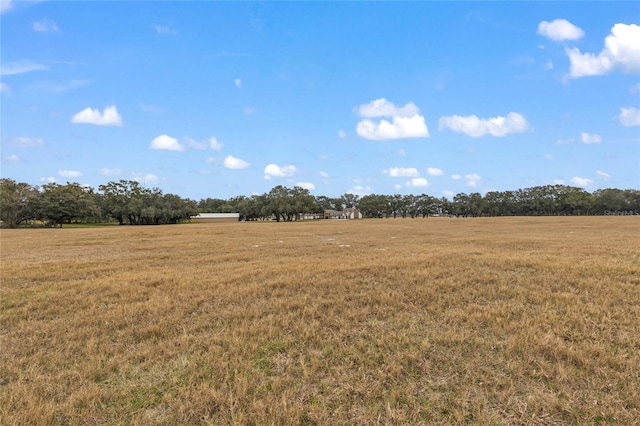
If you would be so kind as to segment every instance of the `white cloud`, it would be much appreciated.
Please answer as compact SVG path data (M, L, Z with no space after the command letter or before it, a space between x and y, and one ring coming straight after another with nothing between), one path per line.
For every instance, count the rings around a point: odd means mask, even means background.
M484 136L488 134L497 137L502 137L508 134L524 132L529 128L529 124L525 118L520 113L509 112L506 117L499 116L488 119L479 119L476 115L466 116L452 115L454 116L442 116L439 121L439 130L447 128L455 132L463 133L475 138Z
M328 178L329 176L329 174L323 171L320 171L320 176L324 178Z
M153 139L148 149L157 150L182 151L184 150L184 146L179 143L178 140L165 134L163 134Z
M452 174L451 177L453 180L458 180L462 179L462 176L458 174Z
M395 184L394 187L394 189L398 190L402 189L402 185L400 184Z
M156 24L155 29L158 34L162 34L175 35L178 33L177 30L173 29L168 26L157 25Z
M315 188L316 188L314 184L310 182L299 182L294 185L305 189L306 189L310 191L315 190Z
M442 193L445 197L449 198L453 197L454 193L453 191L449 190L443 190Z
M406 155L406 151L403 149L399 149L401 150L398 150L397 154L402 157L405 157Z
M557 19L551 22L545 21L540 22L537 33L554 41L573 40L578 40L584 36L584 31L580 28L576 26L564 19Z
M637 83L630 87L629 92L632 93L640 93L640 83Z
M145 185L155 184L159 182L159 179L157 175L150 173L146 173L135 172L137 173L133 173L133 175L132 179L140 183L144 186Z
M546 70L550 70L554 68L553 62L550 60L545 63L544 68Z
M361 121L357 124L357 132L362 138L373 140L386 140L395 139L416 138L429 137L429 133L423 116L419 115L411 117L393 117L391 123L387 120L381 120L377 123L371 120L366 119Z
M346 137L347 136L345 131L341 130L340 129L337 133L338 137L342 139L345 139Z
M375 140L383 140L413 138L429 137L429 133L423 116L419 114L419 109L414 103L409 103L402 107L397 107L383 97L366 104L358 106L358 114L365 119L358 122L356 130L358 135L366 139ZM377 117L391 117L391 121L383 119L378 122L369 119Z
M573 138L561 138L556 141L556 144L561 145L568 144L573 142L576 140Z
M16 146L28 148L33 147L39 147L44 145L44 139L40 138L20 137L8 138L9 143Z
M21 60L19 61L15 61L3 64L0 68L0 75L15 75L35 71L48 70L48 67L44 65L28 60Z
M12 9L13 9L13 1L11 0L0 0L0 14L6 13L7 12Z
M354 195L363 196L369 195L373 193L373 189L369 186L365 186L358 184L356 184L346 192Z
M9 86L4 83L0 83L0 91L1 91L5 92L3 91L9 92L10 90Z
M609 179L610 177L611 176L607 173L603 171L598 170L597 172L596 170L596 174L600 177L605 179Z
M107 126L122 126L122 118L118 112L116 106L109 106L104 109L102 113L97 109L87 108L74 115L71 120L72 123L80 123Z
M189 137L185 137L186 142L193 148L203 150L209 148L215 151L220 151L224 147L224 143L218 141L216 137L210 137L208 140L200 142L194 140Z
M428 168L427 169L427 174L429 174L431 176L441 176L445 173L444 172L442 169L430 167Z
M383 172L391 177L418 177L420 172L415 168L407 168L393 167L387 170L383 170Z
M475 173L473 174L467 174L464 176L466 180L466 185L470 187L476 187L479 185L481 178L482 177Z
M591 184L592 182L590 179L586 178L577 177L573 177L570 182L577 186L584 187L585 187Z
M49 19L44 19L42 20L33 22L33 26L32 24L33 31L40 32L59 32L60 30L56 23L53 21Z
M70 178L75 178L80 177L83 175L80 171L70 170L59 170L57 174L61 177Z
M43 91L53 93L63 93L67 91L79 88L87 85L91 83L91 80L69 80L71 81L59 82L37 82L29 85L29 87L39 91Z
M253 107L250 106L243 109L243 114L246 115L253 115L257 113L257 109L254 107Z
M237 87L235 88L241 89L242 87L242 80L240 78L236 78L235 80L234 78L234 85Z
M225 168L230 169L238 170L239 169L245 169L249 167L250 167L250 163L247 162L241 159L229 155L225 157L223 164Z
M266 166L264 170L264 175L265 179L269 180L272 176L275 177L289 177L293 175L296 171L296 167L292 165L286 166L281 167L275 164L271 163Z
M381 117L388 116L392 117L396 116L401 117L412 117L420 113L417 106L411 102L400 108L396 107L395 105L384 98L379 98L367 104L360 105L358 109L358 113L360 117L367 118Z
M640 71L640 26L633 24L628 25L620 23L614 25L611 30L611 34L605 38L605 46L601 52L597 54L589 53L581 53L579 49L575 48L566 48L565 51L570 61L570 70L569 77L577 78L587 76L601 75L606 74L620 68L624 73L635 73Z
M205 163L211 164L219 162L217 157L208 157L205 161Z
M104 176L117 176L121 174L121 169L116 169L118 168L112 169L106 168L102 168L99 173Z
M420 177L416 177L407 182L407 186L414 187L425 187L429 185L429 183L426 178Z
M51 176L49 177L44 177L40 178L40 182L45 183L54 183L56 182L56 178Z
M563 185L565 184L564 180L560 179L554 179L553 183L556 185Z
M619 120L622 125L627 127L640 126L640 110L634 107L625 108L623 107L619 116L618 115Z
M590 134L586 132L581 132L581 141L586 144L596 144L601 142L602 140L601 136L597 134Z
M19 156L18 156L14 154L10 154L12 155L7 155L2 157L2 159L4 162L11 163L19 162L20 160Z

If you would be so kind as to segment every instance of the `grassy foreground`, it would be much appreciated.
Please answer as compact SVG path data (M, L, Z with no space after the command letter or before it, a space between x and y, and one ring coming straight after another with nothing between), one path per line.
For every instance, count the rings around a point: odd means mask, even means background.
M567 218L403 219L288 223L232 223L150 227L121 227L0 231L1 288L0 297L0 424L422 424L445 423L511 424L637 424L640 414L640 220L636 217L571 217Z

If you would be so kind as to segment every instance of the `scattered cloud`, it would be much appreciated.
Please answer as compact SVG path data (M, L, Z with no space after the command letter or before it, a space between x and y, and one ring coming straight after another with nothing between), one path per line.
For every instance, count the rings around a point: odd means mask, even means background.
M422 177L416 177L407 182L407 186L414 187L425 187L429 185L429 183L427 179Z
M215 137L211 137L207 140L200 142L196 141L189 137L185 137L185 139L189 145L193 148L203 150L209 148L215 151L220 151L224 147L224 143L220 142Z
M553 62L550 60L544 64L544 69L546 70L550 70L554 68Z
M634 107L630 107L626 108L623 107L619 116L618 115L619 120L622 125L627 127L640 126L640 110Z
M466 179L466 185L470 187L476 187L479 185L481 178L482 177L475 173L473 174L467 174L463 177Z
M564 19L557 19L550 22L546 21L542 21L538 26L537 34L555 41L572 40L577 40L583 37L585 33L582 29Z
M454 192L450 190L443 190L442 193L445 197L450 198L454 196Z
M387 170L383 170L383 173L387 174L391 177L418 177L420 172L415 168L407 168L393 167Z
M0 0L0 14L3 14L13 9L13 1L11 0Z
M605 179L609 179L610 177L611 176L607 173L603 171L598 170L597 172L596 170L596 174L600 177Z
M315 190L316 186L313 183L309 182L299 182L294 185L305 189L306 189L310 191Z
M153 139L148 149L157 150L182 151L185 149L183 145L178 142L178 140L165 134L163 134Z
M340 129L337 133L338 137L341 139L345 139L346 137L347 136L345 131L341 130Z
M74 170L59 170L57 174L61 177L70 178L77 178L83 176L82 172Z
M505 117L500 116L487 119L479 119L476 115L466 116L452 115L454 116L442 116L439 121L439 130L447 128L455 132L462 133L475 138L481 137L488 134L495 137L502 137L512 133L520 133L528 130L530 126L525 117L518 113L511 112Z
M229 155L225 157L223 164L225 168L230 169L236 170L249 168L251 164L239 158L234 157L230 155Z
M358 106L358 113L363 120L358 122L356 130L359 136L371 140L385 140L429 137L429 133L423 116L419 114L419 109L414 103L409 103L402 107L397 107L383 97L366 104ZM378 117L391 117L391 122L384 119L377 122L370 119Z
M254 107L248 106L250 107L245 107L243 110L243 114L246 115L253 115L257 113L257 109Z
M348 193L360 196L360 197L372 194L374 189L369 186L365 186L358 184L356 184L346 192Z
M4 83L0 83L0 91L5 92L9 92L10 90L9 86Z
M46 66L30 60L20 60L7 63L0 66L0 75L14 75L26 73L36 71L41 71L50 69Z
M122 173L121 169L116 169L118 168L112 169L107 168L103 168L101 169L100 169L99 173L104 176L118 176Z
M584 187L585 187L591 184L592 182L593 181L587 178L577 177L578 176L571 178L571 183L572 183L577 186Z
M566 48L565 51L570 61L570 72L568 76L574 78L578 78L588 76L603 75L613 71L619 69L626 73L635 73L640 71L640 26L633 24L626 24L618 23L613 26L611 30L611 34L605 38L605 46L601 52L597 54L589 53L581 53L578 48Z
M178 34L177 30L174 29L168 26L158 25L155 26L156 33L161 34L173 35L177 35Z
M217 163L219 161L217 157L208 157L205 161L205 163L210 164Z
M586 132L581 132L581 141L586 144L597 144L601 142L602 140L601 136L597 134L590 134Z
M118 112L116 106L109 106L104 109L102 113L97 109L87 108L74 115L71 120L72 123L79 123L106 126L115 126L122 127L122 118Z
M561 138L556 141L556 144L561 145L563 145L575 142L575 138Z
M40 138L20 137L14 137L8 139L9 143L13 145L26 148L35 147L39 147L44 145L44 139Z
M406 155L406 151L403 149L399 149L401 150L398 150L397 154L402 157L405 157Z
M155 113L163 113L164 109L158 106L153 105L141 104L140 103L140 108L142 112Z
M328 178L329 176L329 174L323 171L320 171L320 176L324 178Z
M554 179L553 182L555 185L563 185L565 184L564 180L560 179Z
M40 182L43 183L54 183L56 182L56 178L51 176L49 177L44 177L40 178Z
M269 180L273 177L289 177L293 175L296 171L296 167L292 165L279 167L277 164L271 163L266 166L264 170L264 178Z
M442 176L444 173L445 172L441 169L432 167L428 167L430 168L427 168L427 174L431 176Z
M157 184L160 180L158 176L154 174L150 173L146 173L136 172L132 174L132 179L142 184L143 186Z
M20 161L20 157L14 154L10 154L12 155L7 155L2 157L2 161L8 163L15 163Z
M241 89L242 87L242 80L240 78L236 78L235 80L234 78L234 85L237 87L235 88Z
M402 185L400 184L395 184L394 187L395 190L399 190L402 189Z
M637 83L630 87L629 92L634 94L636 93L640 93L640 83Z
M33 83L29 87L34 90L47 92L52 93L62 93L82 87L87 85L91 83L91 80L69 80L71 81L59 82L54 82L46 81Z
M451 177L453 180L458 180L462 179L462 176L458 174L452 174Z
M59 32L60 30L56 23L54 21L45 18L45 19L38 21L33 22L32 29L37 32Z

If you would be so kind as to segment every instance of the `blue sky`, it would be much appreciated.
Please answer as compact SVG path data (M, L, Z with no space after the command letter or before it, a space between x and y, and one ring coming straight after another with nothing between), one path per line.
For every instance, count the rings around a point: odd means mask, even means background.
M94 187L112 180L131 179L187 198L222 198L266 192L276 185L308 187L313 195L424 193L439 197L560 183L594 190L602 188L640 189L640 2L511 2L129 2L0 1L1 176L32 184L76 182Z

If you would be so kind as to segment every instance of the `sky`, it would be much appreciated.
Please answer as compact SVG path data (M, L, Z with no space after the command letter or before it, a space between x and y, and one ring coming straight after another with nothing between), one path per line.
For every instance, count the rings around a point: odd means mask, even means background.
M307 187L313 195L424 194L450 198L459 193L499 191L559 184L578 186L590 192L603 188L640 189L640 2L385 2L39 1L0 0L0 80L1 176L34 185L74 182L93 187L122 179L139 181L142 185L196 200L261 194L278 185Z

